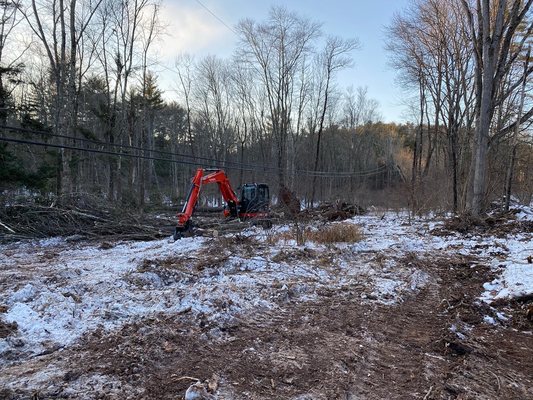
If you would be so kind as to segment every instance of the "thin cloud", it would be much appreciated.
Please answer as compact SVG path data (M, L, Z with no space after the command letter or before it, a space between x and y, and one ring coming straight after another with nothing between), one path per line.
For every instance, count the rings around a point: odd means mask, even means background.
M233 45L231 38L233 34L223 25L217 21L202 8L193 8L175 4L164 3L161 11L162 22L166 25L165 34L160 44L159 53L162 58L170 60L182 52L196 54L206 52L218 53L222 48Z

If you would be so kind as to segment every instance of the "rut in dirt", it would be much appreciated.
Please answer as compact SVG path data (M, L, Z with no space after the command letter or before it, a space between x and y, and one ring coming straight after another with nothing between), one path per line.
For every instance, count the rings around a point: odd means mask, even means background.
M403 399L414 398L437 399L523 399L532 398L533 353L531 332L493 327L483 322L483 316L490 308L476 300L482 291L482 283L490 279L490 270L470 257L417 257L409 254L402 262L414 264L432 277L423 290L406 298L398 305L390 306L371 301L361 302L361 291L324 291L314 302L281 304L279 310L235 319L218 326L200 316L192 321L186 316L155 318L123 327L119 332L108 336L92 335L81 348L76 368L78 374L98 373L117 377L139 389L142 398L173 399L184 394L190 382L182 377L194 377L202 380L219 379L219 398L248 399L295 398L318 399Z

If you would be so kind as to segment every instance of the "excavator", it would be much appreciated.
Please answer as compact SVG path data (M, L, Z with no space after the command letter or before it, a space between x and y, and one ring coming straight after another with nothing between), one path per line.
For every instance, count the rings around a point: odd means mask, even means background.
M224 216L230 218L238 218L242 221L251 219L265 228L270 228L272 224L269 213L270 201L269 188L267 184L249 183L245 184L241 187L240 198L235 193L225 172L220 169L210 169L198 168L192 179L190 188L185 203L181 212L177 213L178 220L173 237L175 241L182 238L185 233L190 231L192 218L203 185L213 183L217 183L218 186L226 205L224 209Z

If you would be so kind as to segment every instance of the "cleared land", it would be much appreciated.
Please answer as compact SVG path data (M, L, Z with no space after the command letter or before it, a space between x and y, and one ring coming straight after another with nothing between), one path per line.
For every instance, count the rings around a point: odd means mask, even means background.
M278 225L271 231L253 228L216 238L192 237L173 243L166 239L144 242L116 241L72 243L61 238L16 243L0 246L0 398L182 399L188 387L198 379L214 399L524 399L533 398L533 324L527 312L533 301L533 265L527 262L533 251L533 227L531 210L524 209L511 219L497 219L476 225L432 218L409 220L405 214L381 213L355 217L344 222L307 224L304 245L296 245L293 225ZM327 229L341 229L351 242L338 242Z

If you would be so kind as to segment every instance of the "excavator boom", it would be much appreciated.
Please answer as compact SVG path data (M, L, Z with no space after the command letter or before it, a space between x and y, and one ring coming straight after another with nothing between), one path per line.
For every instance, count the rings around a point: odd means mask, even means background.
M177 214L178 220L177 229L179 226L183 232L188 229L189 221L194 211L199 195L201 187L204 170L199 168L196 172L191 182L191 186L188 193L185 203L181 212Z
M202 168L198 168L191 182L191 186L184 205L181 212L177 214L178 221L176 227L174 238L178 240L185 231L189 230L191 219L197 203L201 189L204 184L217 183L220 191L227 205L227 208L224 213L226 216L237 217L244 219L258 217L265 218L267 214L269 198L268 186L264 184L244 184L246 195L243 190L243 197L241 202L233 190L227 176L223 170L206 170Z

